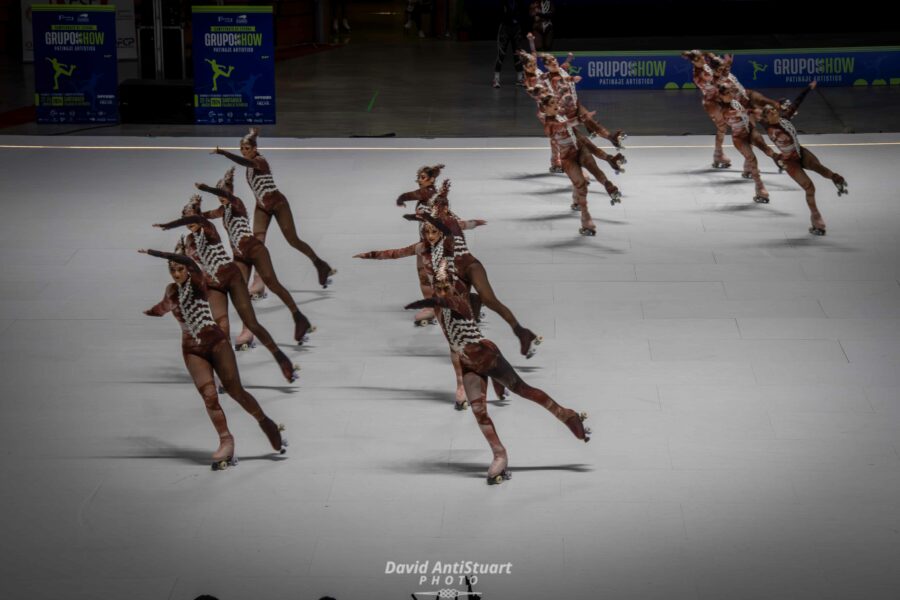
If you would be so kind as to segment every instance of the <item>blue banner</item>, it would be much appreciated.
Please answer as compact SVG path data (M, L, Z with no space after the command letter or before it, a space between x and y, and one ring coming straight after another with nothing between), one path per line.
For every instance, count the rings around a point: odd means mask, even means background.
M802 87L814 79L822 86L865 86L900 85L900 47L880 47L876 48L845 48L794 50L755 50L734 52L733 72L746 87L775 88ZM571 73L582 77L579 89L693 89L691 64L676 52L623 53L578 53L572 61ZM554 53L561 61L566 56Z
M275 123L274 36L272 6L193 6L194 101L196 122L202 124Z
M117 75L116 14L114 6L34 5L32 9L35 81L35 101L38 123L114 123L118 121Z

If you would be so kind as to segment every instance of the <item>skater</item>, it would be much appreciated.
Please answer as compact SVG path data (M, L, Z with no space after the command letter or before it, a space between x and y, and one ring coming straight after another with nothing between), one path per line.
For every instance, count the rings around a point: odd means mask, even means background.
M190 234L184 238L186 254L199 264L205 276L211 308L218 305L218 310L213 310L216 322L229 339L228 302L230 298L244 325L245 330L252 332L272 354L279 366L285 378L290 384L297 379L297 374L291 362L275 343L268 331L258 322L246 286L246 282L236 264L228 258L215 226L200 214L200 195L195 195L182 211L182 218L168 223L153 225L164 230L185 226L190 230ZM235 349L242 349L242 345L237 345Z
M508 468L508 454L501 442L487 410L486 395L488 378L498 382L514 393L544 407L569 429L577 439L588 442L590 430L584 427L583 422L587 417L586 413L579 414L558 404L544 392L525 383L503 356L495 344L483 336L476 321L467 295L460 293L454 282L446 258L433 256L437 266L433 267L435 296L430 299L417 301L407 305L407 309L416 309L426 306L433 306L442 325L442 329L452 349L460 358L466 395L476 420L493 453L493 459L487 473L487 483L491 485L500 483L511 478Z
M235 356L225 334L213 319L207 297L207 289L202 272L193 260L182 254L141 249L140 253L168 260L170 274L173 280L167 287L163 300L143 313L149 316L161 317L170 311L182 328L182 349L185 365L205 403L208 414L219 436L220 445L212 456L212 469L217 470L236 463L234 438L228 428L224 412L219 404L214 375L218 375L227 393L258 422L274 450L283 454L288 441L282 439L280 426L267 416L255 398L242 387Z
M257 139L259 132L258 128L250 128L250 132L241 140L240 147L241 157L216 147L212 154L222 155L239 165L246 167L246 177L249 185L254 194L256 201L253 223L253 232L255 237L264 244L271 219L274 216L285 238L290 245L310 259L316 269L319 283L325 289L331 282L330 277L336 274L336 270L332 269L327 262L321 259L309 245L298 237L290 205L284 195L277 189L267 160L258 152ZM260 297L265 290L260 277L256 277L251 287L251 292Z
M530 33L534 38L536 47L542 51L547 51L551 50L554 38L554 30L552 20L553 14L555 9L554 4L551 0L535 0L530 3L529 12L532 20L532 24Z
M274 292L290 311L295 325L294 340L301 346L307 339L307 335L315 330L307 318L299 309L290 294L279 281L275 273L268 249L250 231L247 211L242 201L232 193L234 168L232 166L214 188L201 183L194 183L197 189L217 196L221 204L217 209L201 213L205 219L222 218L230 241L235 262L245 281L254 267L266 286ZM252 333L245 329L235 342L237 346L249 345L253 339Z
M700 90L703 108L713 123L716 129L715 140L715 146L712 164L713 168L722 169L731 167L731 160L724 154L723 145L725 135L727 131L727 126L723 117L721 107L717 101L718 91L715 74L710 66L704 53L700 49L682 52L682 57L691 62L693 69L693 83Z
M596 163L584 136L578 133L574 128L579 119L565 118L560 114L558 100L554 95L546 95L541 100L541 110L544 116L544 130L547 137L552 137L558 145L563 168L573 185L573 202L571 209L581 211L581 226L578 232L582 235L592 236L596 235L596 227L588 210L587 199L588 182L581 169L586 168L605 188L613 205L621 201L621 194L617 187L610 182Z
M793 103L784 103L788 106L784 111L776 104L768 104L761 110L763 122L769 137L781 152L774 158L783 165L787 172L804 190L811 217L811 226L808 231L814 235L822 236L826 235L826 225L818 209L815 198L815 187L805 170L811 170L832 181L837 189L838 196L848 193L846 180L842 176L826 168L811 151L800 144L796 130L791 122L803 100L810 91L816 88L816 82L812 81Z
M492 86L496 88L500 88L500 73L508 51L512 52L517 85L524 85L524 76L521 62L517 51L522 45L522 38L523 34L521 25L524 12L520 5L520 0L500 0L501 17L497 37L497 56L494 68L494 74Z
M723 84L718 87L718 101L724 119L731 129L732 141L735 147L745 157L744 172L749 174L755 184L755 194L753 200L758 203L769 203L769 195L761 178L758 167L758 163L752 149L751 136L755 128L746 108L738 101L737 96L739 92L735 87ZM775 153L767 144L763 144L767 156L774 159Z

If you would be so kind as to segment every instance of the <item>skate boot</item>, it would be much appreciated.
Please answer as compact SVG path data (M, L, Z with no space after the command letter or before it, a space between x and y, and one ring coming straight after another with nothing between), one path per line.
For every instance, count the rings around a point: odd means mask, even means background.
M714 154L714 158L713 160L712 167L718 169L726 169L731 167L731 161L723 154Z
M760 195L762 194L758 194L753 197L754 202L761 204L767 204L770 202L770 198L768 196Z
M234 347L235 351L247 351L256 347L256 345L253 334L247 329L243 329L235 341Z
M577 439L582 440L586 443L590 441L590 436L591 432L590 428L585 428L583 423L588 417L587 412L577 413L570 409L566 409L568 415L566 419L563 421Z
M841 176L837 174L832 175L832 180L836 187L838 196L848 194L848 185L845 179Z
M572 211L576 211L580 212L581 208L579 203L575 202L573 202L570 206L570 208Z
M507 399L509 397L510 393L505 387L504 385L494 379L491 379L492 384L496 395L498 400L502 401Z
M745 179L752 179L753 177L751 172L747 171L743 171L741 175L742 178Z
M437 323L433 308L429 307L425 307L417 312L414 317L414 325L417 327L423 327Z
M561 165L557 165L555 164L550 166L549 171L551 173L555 174L559 174L564 173L564 170Z
M285 430L285 425L277 424L267 416L261 421L259 421L259 425L267 437L273 449L281 454L285 454L288 444L287 439L282 437L281 432Z
M336 274L337 270L331 268L328 263L320 259L313 262L317 272L319 286L320 284L324 290L332 283L331 275L332 276Z
M622 196L620 191L614 186L611 187L612 191L609 191L610 201L611 206L615 206L616 204L621 203L621 198Z
M812 226L808 230L810 234L817 236L826 236L826 226L824 221L820 215L813 215L811 218L811 222Z
M254 276L248 290L252 301L257 302L267 298L268 295L264 283L258 273L254 273Z
M629 136L621 130L618 130L610 136L609 140L613 145L617 149L624 149L624 140Z
M235 447L233 438L230 433L220 436L220 446L212 456L212 462L211 467L213 471L225 470L229 466L237 466L238 460L235 454Z
M608 156L607 161L613 169L616 174L619 174L625 172L623 165L627 163L626 157L620 153L619 153L614 156Z
M456 390L456 395L455 399L454 408L457 411L463 411L467 410L468 406L468 402L466 393L465 388L461 385L459 385Z
M507 480L511 479L511 474L507 468L508 462L507 454L506 454L505 450L495 455L487 474L487 485L497 485L502 483Z
M492 86L492 87L497 88L501 87L500 86L500 73L495 71L493 79Z
M543 339L542 337L535 334L529 329L516 325L514 328L514 333L520 341L520 353L528 359L534 356L536 352L536 347L542 343ZM495 384L495 391L497 389Z
M291 383L295 382L299 377L300 366L292 363L286 355L279 349L275 354L275 358L281 370L283 375L288 382Z
M312 326L306 317L299 310L292 315L295 323L295 333L294 338L298 345L301 345L308 340L308 334L313 332L317 329L313 326Z

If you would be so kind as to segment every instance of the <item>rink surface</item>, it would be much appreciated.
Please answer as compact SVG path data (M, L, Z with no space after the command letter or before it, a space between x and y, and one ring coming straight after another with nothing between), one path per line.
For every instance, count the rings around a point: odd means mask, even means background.
M565 176L547 174L547 144L538 138L457 140L273 140L267 151L279 187L290 199L301 235L340 271L332 288L320 290L309 262L289 248L274 226L269 238L277 272L319 329L302 349L291 345L290 317L273 296L256 306L261 320L303 369L299 384L286 386L264 348L239 355L242 379L272 417L288 425L289 454L275 458L252 419L223 397L242 463L223 473L210 472L208 458L218 441L182 363L178 325L140 313L160 299L168 279L165 262L137 254L137 247L171 249L179 233L154 231L150 224L176 218L197 181L215 183L229 163L205 150L235 139L83 138L0 137L0 145L133 146L129 149L0 148L3 219L0 223L0 386L0 509L0 597L42 599L190 599L205 592L225 599L410 598L409 593L461 587L384 573L388 561L512 563L511 575L483 575L475 589L492 599L581 598L660 600L897 598L900 548L900 211L896 184L900 135L805 136L822 161L848 178L851 194L838 199L831 183L814 176L829 235L811 238L802 190L763 161L772 203L753 204L753 185L733 170L713 171L709 137L631 138L626 173L615 178L625 197L614 209L596 183L589 193L598 237L579 238ZM588 411L594 439L586 446L537 406L517 397L489 408L508 451L514 479L496 488L484 484L490 453L470 413L452 411L454 382L439 329L415 329L402 305L420 297L412 259L390 262L354 261L357 251L406 246L417 238L393 199L412 185L418 165L446 162L456 213L490 222L467 236L501 299L546 341L532 360L524 360L507 325L491 312L485 330L527 381L571 408ZM239 168L236 193L249 203L251 196ZM163 151L149 146L197 147Z

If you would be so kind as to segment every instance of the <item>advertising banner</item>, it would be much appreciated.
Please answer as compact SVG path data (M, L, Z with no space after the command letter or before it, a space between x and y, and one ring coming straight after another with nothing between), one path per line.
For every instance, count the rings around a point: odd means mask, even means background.
M115 8L111 6L33 5L34 66L35 74L35 101L38 123L114 123L118 121L117 74Z
M275 123L274 36L272 6L193 6L193 49L195 93L194 103L196 123L207 124Z
M115 0L116 18L116 44L119 60L137 60L137 43L135 31L135 21L134 0ZM22 27L23 59L25 63L34 62L33 43L32 8L35 4L46 4L80 6L80 7L110 4L112 0L22 0Z
M733 72L743 84L749 87L772 88L802 87L814 79L822 86L900 85L900 47L880 47L876 48L846 48L787 50L751 50L734 52ZM692 66L676 52L622 52L600 53L578 52L572 62L571 74L582 76L579 89L692 89ZM553 53L562 60L566 57L558 53ZM726 51L714 50L720 55Z

